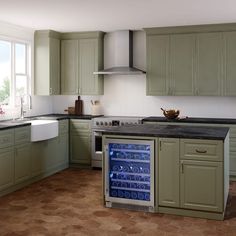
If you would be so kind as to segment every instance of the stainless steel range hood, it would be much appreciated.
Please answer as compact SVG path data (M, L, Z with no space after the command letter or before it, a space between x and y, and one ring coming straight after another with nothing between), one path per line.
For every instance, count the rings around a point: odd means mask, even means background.
M94 74L113 75L135 75L142 74L146 73L146 72L140 69L133 67L133 32L128 30L123 30L121 31L117 31L109 33L106 34L104 40L104 65L105 69L97 72L94 72Z

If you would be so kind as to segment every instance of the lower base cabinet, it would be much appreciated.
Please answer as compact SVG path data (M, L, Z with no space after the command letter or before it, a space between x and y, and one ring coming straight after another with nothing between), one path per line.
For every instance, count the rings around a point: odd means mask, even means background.
M228 162L228 156L224 157L224 153L227 148L228 138L226 138L225 142L217 140L201 140L187 139L159 138L159 160L156 168L160 172L157 176L157 188L158 206L163 210L162 212L171 212L174 208L178 213L178 209L191 211L190 215L195 216L201 216L201 212L208 212L206 218L215 218L214 213L218 214L218 219L223 219L224 211L228 194L229 174L225 166ZM192 212L197 209L197 214Z
M70 161L72 164L91 165L91 121L89 120L84 120L72 119L70 122Z
M15 178L15 183L19 183L24 181L30 178L31 176L31 145L30 143L26 143L28 144L18 145L15 148L15 160L14 158L15 173L14 180Z
M63 120L59 122L59 136L55 138L43 141L37 142L32 143L32 177L37 176L43 174L45 174L59 170L65 166L68 166L69 161L68 138L68 120ZM64 128L64 130L61 129L62 125Z
M222 162L196 161L188 160L183 160L181 163L180 186L180 190L181 196L180 195L181 202L180 207L187 209L191 209L208 211L221 212L223 211L223 167Z
M5 148L1 150L0 151L0 191L9 187L13 185L14 183L14 148L12 147L8 148Z
M31 126L26 126L18 127L14 129L9 129L0 131L0 196L16 190L28 184L57 172L68 167L69 163L69 143L68 120L61 120L59 123L59 136L55 138L43 141L35 142L30 141Z

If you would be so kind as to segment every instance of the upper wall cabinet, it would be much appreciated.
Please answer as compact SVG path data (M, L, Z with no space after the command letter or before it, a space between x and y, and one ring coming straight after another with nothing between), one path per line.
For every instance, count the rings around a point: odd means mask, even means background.
M35 47L34 54L35 62L34 60L35 65L34 69L35 73L34 91L35 95L56 95L60 94L60 34L57 32L49 30L43 30L41 31L36 31L34 37L35 37L34 46Z
M153 28L145 29L147 37L147 95L186 95L209 96L236 96L236 68L235 64L236 58L236 24L223 24L219 25L208 25L171 27Z
M103 75L94 75L93 72L100 70L103 66L103 32L88 32L86 33L68 33L62 34L61 49L61 94L72 95L76 94L85 95L99 95L103 94Z
M236 32L227 32L223 34L224 42L224 60L225 64L224 83L224 95L229 96L235 96L236 94Z

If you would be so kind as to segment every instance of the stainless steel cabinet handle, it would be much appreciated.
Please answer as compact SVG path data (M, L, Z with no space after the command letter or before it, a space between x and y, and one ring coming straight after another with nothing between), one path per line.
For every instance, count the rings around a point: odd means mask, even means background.
M202 153L203 154L208 152L205 150L200 150L196 149L195 151L198 153Z

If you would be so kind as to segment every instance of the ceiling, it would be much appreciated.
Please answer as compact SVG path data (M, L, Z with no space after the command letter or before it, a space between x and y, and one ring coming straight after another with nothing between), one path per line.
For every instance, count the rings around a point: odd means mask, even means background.
M112 31L122 29L140 29L146 27L165 26L221 23L236 22L236 0L37 0L0 0L0 21L14 24L34 29L53 29L59 31L89 31L93 30Z

